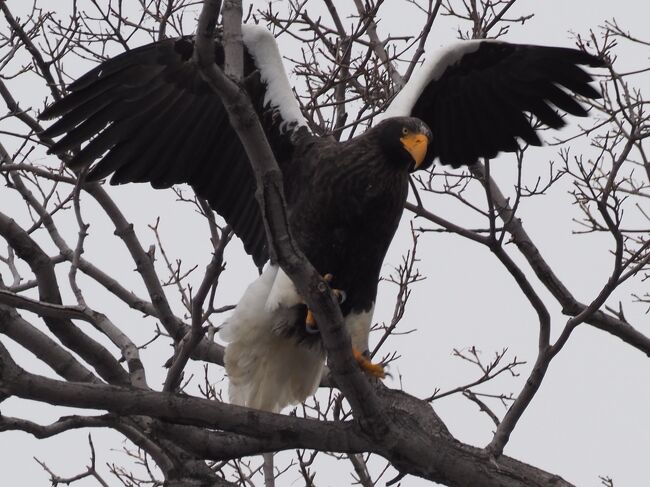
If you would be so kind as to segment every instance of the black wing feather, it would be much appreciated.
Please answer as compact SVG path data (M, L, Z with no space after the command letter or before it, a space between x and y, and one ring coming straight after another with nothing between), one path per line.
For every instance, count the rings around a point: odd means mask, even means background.
M566 124L558 110L577 116L587 116L587 111L574 97L573 93L588 98L601 98L600 92L590 85L593 79L580 65L595 67L604 66L604 60L576 49L513 44L491 41L483 41L476 44L458 45L459 55L443 56L440 62L447 65L442 67L434 62L429 65L432 78L418 88L413 105L397 111L399 115L412 115L425 121L432 130L433 137L427 155L429 165L437 156L441 163L456 167L474 162L480 157L494 157L498 152L518 150L517 138L531 145L542 145L525 112L531 114L551 128L560 128Z
M77 168L84 167L101 158L90 170L87 178L94 180L106 178L112 174L111 183L148 182L158 188L186 182L223 217L243 241L245 249L259 267L268 259L268 253L263 224L255 197L255 178L242 146L218 97L205 82L193 60L194 40L188 36L150 44L126 52L97 66L69 86L70 94L44 110L40 119L62 118L43 132L46 137L64 136L50 148L57 153L84 147L74 154L69 165ZM265 103L266 85L262 80L252 55L245 49L245 85L250 93L279 162L288 162L293 146L290 136L295 124L287 128L286 122ZM218 38L215 47L215 62L223 65L223 49Z

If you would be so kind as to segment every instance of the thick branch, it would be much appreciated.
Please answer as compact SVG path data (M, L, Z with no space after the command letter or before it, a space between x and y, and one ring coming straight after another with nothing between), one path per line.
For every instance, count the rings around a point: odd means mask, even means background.
M471 485L513 487L571 486L560 478L503 456L497 462L481 449L465 445L455 440L435 413L426 403L402 392L380 387L378 392L383 403L388 406L389 420L397 426L384 441L378 442L363 433L356 422L319 421L286 416L225 404L212 400L117 386L61 382L26 372L15 364L4 347L0 343L0 390L19 397L65 406L105 410L122 415L145 415L204 428L214 428L268 441L277 449L302 448L350 453L365 452L377 453L393 463L401 471L453 486ZM191 450L220 456L225 451L211 443L223 439L222 435L206 436L205 443L198 444ZM242 446L240 440L233 436L233 444Z
M31 352L40 360L49 366L60 376L70 381L99 383L102 381L79 362L73 355L44 333L22 318L15 309L8 306L0 305L0 333L5 335Z
M29 235L11 219L0 213L0 233L14 249L17 255L29 265L38 282L39 297L41 301L58 305L62 303L58 284L51 259L47 255ZM129 382L129 377L112 355L100 344L86 335L73 324L69 319L49 316L44 318L45 323L52 332L66 346L76 353L93 366L100 376L109 382L125 384Z
M240 138L255 172L257 181L257 195L264 218L271 257L276 260L291 279L314 313L330 360L330 366L337 384L341 389L352 406L358 420L372 423L374 429L379 432L383 423L379 406L369 382L361 373L352 356L350 339L344 328L341 312L331 293L327 284L318 274L296 245L290 233L286 212L282 176L258 119L246 92L239 86L226 77L213 61L213 38L209 35L216 20L215 2L207 1L204 5L198 24L196 43L198 60L206 79L221 98L228 113L230 121Z

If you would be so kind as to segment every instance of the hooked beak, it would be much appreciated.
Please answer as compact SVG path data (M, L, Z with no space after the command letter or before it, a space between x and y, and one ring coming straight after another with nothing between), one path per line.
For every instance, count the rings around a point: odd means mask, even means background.
M405 149L409 152L415 162L414 169L417 169L423 162L425 158L429 140L427 136L421 133L410 133L400 138L400 140Z

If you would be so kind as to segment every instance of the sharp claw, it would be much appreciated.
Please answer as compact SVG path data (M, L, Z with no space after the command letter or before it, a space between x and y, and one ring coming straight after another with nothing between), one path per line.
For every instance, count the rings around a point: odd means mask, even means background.
M312 334L319 333L318 327L314 316L311 310L309 308L307 311L307 315L305 319L305 328L307 332ZM340 304L345 301L347 296L344 290L337 289L331 289ZM328 274L323 275L323 279L329 285L335 277L330 273L326 273Z
M309 309L308 308L307 315L305 321L305 328L308 333L313 334L319 333L319 331L313 314L311 310Z

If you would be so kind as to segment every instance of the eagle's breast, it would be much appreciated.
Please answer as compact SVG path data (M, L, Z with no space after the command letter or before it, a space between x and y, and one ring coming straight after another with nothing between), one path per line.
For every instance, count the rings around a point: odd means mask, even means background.
M397 169L396 165L386 160L386 155L373 144L368 144L363 139L355 145L349 143L333 145L330 141L326 147L334 149L323 150L313 147L309 152L316 160L300 161L310 166L309 177L300 181L305 187L295 193L299 196L290 202L290 218L293 234L305 254L321 274L331 273L334 277L332 286L346 291L347 299L342 305L343 312L369 310L374 300L381 266L386 252L399 223L408 191L408 173Z

